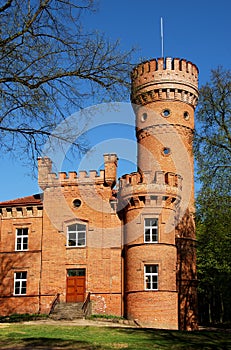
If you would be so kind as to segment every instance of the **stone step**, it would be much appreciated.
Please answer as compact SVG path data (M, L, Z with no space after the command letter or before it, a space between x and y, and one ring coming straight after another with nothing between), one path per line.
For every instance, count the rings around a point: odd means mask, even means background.
M62 320L60 319L67 320L71 320L84 318L84 313L82 309L83 303L58 303L55 307L53 311L50 315L51 318L57 320Z

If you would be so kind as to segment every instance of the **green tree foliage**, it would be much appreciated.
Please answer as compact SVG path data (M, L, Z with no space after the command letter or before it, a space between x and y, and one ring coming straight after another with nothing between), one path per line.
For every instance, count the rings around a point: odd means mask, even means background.
M0 119L0 137L1 151L14 152L18 150L25 160L26 155L36 158L47 138L63 118L76 111L93 103L120 99L126 96L129 83L129 73L131 69L131 52L121 52L118 42L110 43L103 35L96 32L89 32L83 24L84 16L90 12L93 15L95 5L93 0L6 0L1 2L0 9L0 102L1 106Z
M231 72L218 67L218 69L211 72L211 81L201 88L199 106L197 115L198 123L198 127L195 139L195 151L198 169L198 176L201 183L201 188L197 197L197 228L198 250L197 255L198 259L199 299L199 313L202 322L216 323L231 322L231 296L230 292L231 286L231 261L230 257L231 239L231 178L230 174L231 168Z
M231 194L231 179L230 175L231 163L231 71L220 68L211 71L211 81L204 86L201 87L199 104L197 112L197 132L195 140L195 146L197 162L199 173L199 179L204 187L218 189L224 193Z
M230 322L231 308L231 298L230 294L231 284L231 261L230 257L231 237L231 198L220 197L217 193L207 191L207 199L202 199L199 195L198 202L197 230L198 248L197 256L198 262L198 271L199 287L198 291L199 299L199 312L202 322L208 323L215 323Z

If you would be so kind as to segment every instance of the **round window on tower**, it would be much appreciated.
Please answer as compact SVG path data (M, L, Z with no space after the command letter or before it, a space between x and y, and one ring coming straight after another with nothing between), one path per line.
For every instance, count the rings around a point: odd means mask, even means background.
M169 156L171 153L171 151L169 147L164 147L162 153L164 156Z
M73 199L73 204L74 208L79 208L80 207L82 203L80 199L75 199L74 201Z
M189 113L186 111L185 111L183 115L185 120L188 121L190 117Z
M170 116L171 113L169 109L164 109L162 113L162 116L166 118Z
M147 113L143 113L141 117L141 121L144 122L146 121L148 116Z

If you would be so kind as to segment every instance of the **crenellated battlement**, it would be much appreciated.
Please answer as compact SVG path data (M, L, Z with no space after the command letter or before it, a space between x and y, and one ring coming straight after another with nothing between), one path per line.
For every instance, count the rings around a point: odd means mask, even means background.
M99 185L103 184L107 186L114 186L116 179L117 156L114 154L106 154L104 156L105 170L101 170L98 172L95 170L90 170L89 172L82 170L77 173L76 171L54 173L52 170L52 166L51 162L49 158L38 158L38 183L40 187L44 190L48 187L69 186L92 185Z
M134 172L130 174L126 174L122 176L119 180L119 188L122 189L127 187L128 186L134 186L142 184L146 184L144 185L155 183L155 184L164 185L168 185L172 187L176 187L180 189L182 189L182 177L178 174L176 174L172 172L166 172L159 170L160 171L156 171L154 177L153 176L151 172L143 172L145 173Z
M167 202L170 205L176 201L177 204L181 198L182 182L182 178L180 175L170 172L156 171L154 177L152 173L148 172L141 174L138 172L130 174L127 174L121 177L119 183L119 196L123 204L128 202L130 207L133 202L138 206L151 203L149 198L158 198L157 202L158 202L160 206L165 205L165 207Z
M166 57L166 59L162 58L154 59L140 64L134 68L131 75L132 83L132 88L131 99L133 103L143 105L154 101L155 100L181 100L184 102L191 104L195 107L198 99L198 69L196 65L191 62L184 59Z
M99 173L95 170L91 170L88 172L84 170L77 172L73 171L67 172L49 173L47 177L47 180L48 188L50 184L51 185L55 186L55 185L59 186L66 185L72 186L71 185L92 184L97 184L104 183L105 179L105 171L100 169Z
M157 77L159 76L160 79L164 77L171 77L175 80L177 76L179 77L183 77L193 83L197 86L198 82L198 75L199 71L196 65L191 62L184 59L175 58L167 57L166 59L162 58L153 59L149 61L143 62L135 67L131 73L132 83L137 85L137 86L143 83L147 80L152 80L153 74Z
M71 186L88 185L86 184L92 185L96 185L103 184L105 181L105 172L104 170L100 170L99 174L96 170L90 170L89 172L83 171L79 171L78 173L74 171L71 171L67 173L65 172L52 173L48 173L46 180L41 183L38 185L42 188L62 186Z

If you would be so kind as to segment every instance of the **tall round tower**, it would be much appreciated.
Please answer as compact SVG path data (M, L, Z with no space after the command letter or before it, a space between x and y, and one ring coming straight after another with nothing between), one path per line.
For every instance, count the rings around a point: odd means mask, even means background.
M138 146L138 172L123 176L120 181L120 197L123 208L125 251L125 309L127 317L134 319L142 325L161 328L184 329L196 329L196 293L195 278L196 274L194 212L194 199L193 156L192 147L194 124L194 110L196 106L198 97L198 70L195 65L185 60L166 58L162 58L142 63L135 68L132 73L132 85L131 100L136 116L136 131Z

